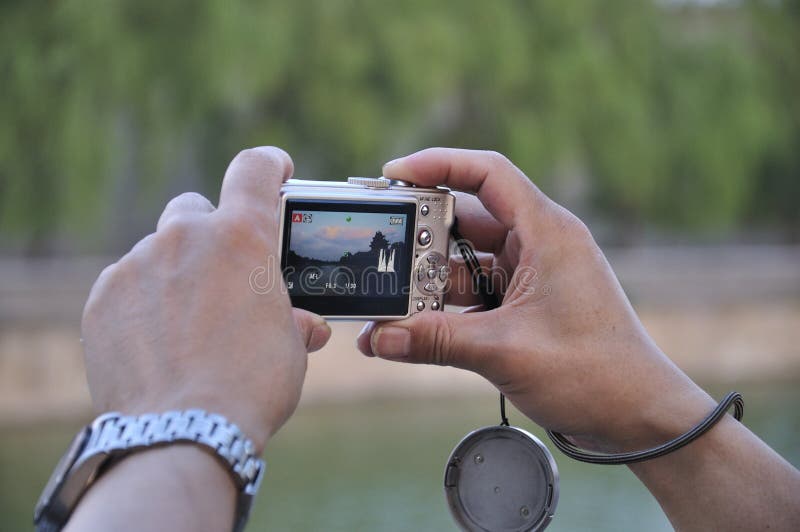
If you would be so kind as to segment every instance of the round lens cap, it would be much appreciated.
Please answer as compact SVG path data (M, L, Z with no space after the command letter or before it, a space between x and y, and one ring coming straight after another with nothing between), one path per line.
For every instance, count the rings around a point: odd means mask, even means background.
M521 531L543 530L552 519L558 502L559 486L559 475L553 456L539 439L526 431L515 427L501 426L490 426L471 432L452 451L445 470L444 487L450 511L461 528L468 531Z

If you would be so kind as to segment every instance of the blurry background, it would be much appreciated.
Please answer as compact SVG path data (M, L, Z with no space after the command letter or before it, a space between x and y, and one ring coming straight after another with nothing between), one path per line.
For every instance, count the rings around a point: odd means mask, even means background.
M35 499L78 424L91 418L78 340L81 308L96 274L153 228L159 212L173 195L193 189L215 201L227 162L243 147L275 143L293 154L297 177L341 180L350 175L378 175L384 161L432 145L493 149L505 153L547 193L584 218L592 229L653 337L685 371L718 396L732 388L746 393L746 424L796 465L800 465L800 87L800 1L485 1L471 0L384 2L322 0L157 2L7 1L0 5L0 530L27 530ZM442 469L451 449L468 430L497 421L495 391L474 375L448 368L405 367L359 356L352 345L360 324L336 324L330 347L312 356L302 407L267 449L270 468L254 514L253 530L454 530L442 495ZM626 469L576 464L557 453L563 492L552 530L669 530L653 499ZM514 411L512 422L542 434Z

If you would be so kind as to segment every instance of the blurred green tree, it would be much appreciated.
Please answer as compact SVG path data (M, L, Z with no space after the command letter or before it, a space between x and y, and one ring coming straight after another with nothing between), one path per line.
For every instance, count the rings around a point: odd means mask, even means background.
M4 2L0 10L0 246L44 254L67 243L86 250L123 249L151 228L154 217L170 195L193 188L215 199L225 164L241 147L269 143L284 146L295 158L298 176L338 179L348 175L374 175L386 159L432 144L493 149L506 153L548 192L587 214L607 218L631 233L645 225L686 230L736 229L755 222L796 230L800 141L798 3L758 1L705 3L626 0L571 2L553 0L488 2L475 0L372 2L364 0L278 0L267 2L200 0L189 2L63 0L59 2Z
M800 34L800 1L790 0L780 3L780 9L764 8L763 3L751 0L748 5L751 14L756 20L750 37L763 69L762 79L766 87L767 97L778 117L773 126L769 145L761 155L759 168L750 206L749 218L789 230L793 239L800 240L800 138Z

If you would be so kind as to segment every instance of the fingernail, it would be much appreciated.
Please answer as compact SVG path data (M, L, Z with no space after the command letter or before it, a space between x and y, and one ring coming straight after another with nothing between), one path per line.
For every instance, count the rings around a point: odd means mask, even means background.
M382 168L384 172L397 164L402 158L398 158L390 161L384 164Z
M372 328L374 324L373 322L367 322L363 327L357 336L356 341L356 346L359 351L366 356L370 357L374 357L371 347L370 342L370 336Z
M323 323L314 325L311 334L308 347L310 351L316 351L324 347L331 335L331 328L324 320Z
M316 333L327 334L331 332L332 330L329 324L324 320L323 319L321 323L315 323L314 328L314 332Z
M371 347L374 354L379 357L384 358L401 358L409 355L411 339L409 330L401 327L389 326L378 328L372 335L371 340Z

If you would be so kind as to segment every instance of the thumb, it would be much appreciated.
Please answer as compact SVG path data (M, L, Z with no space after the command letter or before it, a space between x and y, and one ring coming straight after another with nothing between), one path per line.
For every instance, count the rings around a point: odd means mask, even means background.
M325 320L320 316L314 313L302 309L292 308L293 316L300 335L308 351L311 352L321 349L328 341L331 335L331 329Z
M357 344L364 354L397 361L453 366L482 373L493 350L491 340L485 332L494 329L489 322L494 316L490 312L461 314L437 312L438 313L421 313L403 321L381 323L365 327Z

